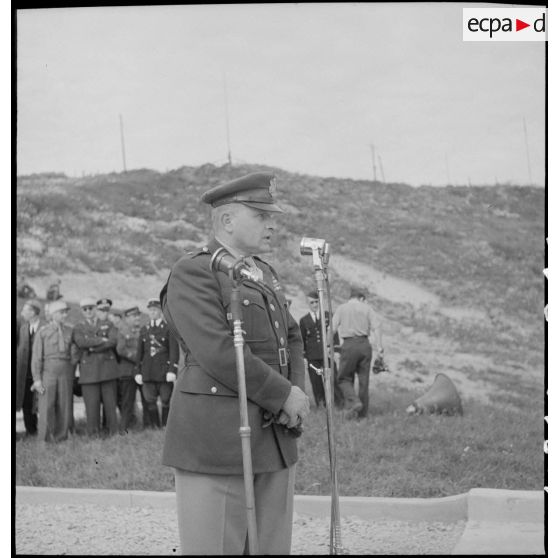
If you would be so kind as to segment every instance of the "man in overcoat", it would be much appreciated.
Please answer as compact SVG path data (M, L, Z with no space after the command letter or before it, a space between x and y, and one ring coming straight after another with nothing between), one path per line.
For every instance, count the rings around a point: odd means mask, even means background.
M17 338L16 361L16 411L22 410L26 435L32 436L37 434L38 422L36 393L31 390L33 383L31 364L33 344L36 333L46 322L40 318L41 308L40 303L34 300L29 300L24 303L21 312L23 322L19 327Z
M150 318L149 323L141 328L138 344L138 351L136 361L136 381L141 387L148 413L150 426L159 428L166 425L174 382L176 377L179 350L176 338L170 333L168 325L163 318L160 299L150 299L147 304L147 308ZM161 416L159 416L158 403L158 397L161 401Z
M72 364L70 351L72 336L72 326L66 323L66 318L69 311L68 305L62 299L50 303L49 312L52 320L37 332L34 340L32 360L33 388L38 395L39 418L38 431L38 438L41 442L52 441L57 442L67 439L69 430L73 420L73 388L74 368Z
M247 550L247 516L245 503L242 453L239 432L240 418L235 348L233 340L231 308L231 281L227 272L210 270L210 260L217 249L224 246L234 258L244 257L257 280L243 282L240 286L244 334L243 357L245 368L258 542L261 554L290 554L295 464L297 460L297 426L309 413L309 399L304 393L304 360L299 327L289 311L279 278L271 266L256 256L269 251L274 229L273 214L282 211L274 201L275 179L270 173L253 173L207 191L201 200L212 206L213 239L202 250L182 257L174 266L160 296L164 314L185 355L185 367L179 373L173 393L165 437L163 463L174 468L181 547L184 554L241 554Z
M73 337L73 342L77 348L80 374L79 379L86 412L87 431L89 435L99 434L101 417L100 410L102 401L109 435L118 432L118 422L116 408L117 380L119 376L119 371L115 352L117 340L117 329L107 320L100 321L96 316L97 304L94 299L86 298L81 301L80 306L85 319L74 326Z

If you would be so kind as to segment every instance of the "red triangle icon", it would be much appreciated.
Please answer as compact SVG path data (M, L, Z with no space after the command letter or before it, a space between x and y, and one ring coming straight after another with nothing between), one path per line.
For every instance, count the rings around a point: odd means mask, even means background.
M526 23L525 22L521 20L516 18L516 31L519 31L526 28L526 27L530 27L530 24Z

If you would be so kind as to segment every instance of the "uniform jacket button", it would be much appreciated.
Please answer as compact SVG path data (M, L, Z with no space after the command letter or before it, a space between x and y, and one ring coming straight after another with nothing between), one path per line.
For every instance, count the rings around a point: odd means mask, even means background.
M212 395L213 394L217 393L217 388L214 386L212 386L210 392L211 390Z
M247 306L251 303L249 301L248 299L244 299L243 302L244 305Z
M275 321L274 324L276 328L279 328L279 324L278 321Z
M272 304L270 304L270 309L273 311L275 311L275 306Z

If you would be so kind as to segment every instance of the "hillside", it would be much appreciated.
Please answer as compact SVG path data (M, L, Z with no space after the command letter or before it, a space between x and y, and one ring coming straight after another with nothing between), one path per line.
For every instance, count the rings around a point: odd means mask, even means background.
M310 259L299 254L299 241L304 235L328 239L332 251L330 276L334 306L345 298L349 281L365 284L374 292L371 302L385 318L394 377L424 383L437 371L455 370L461 387L470 384L469 393L474 394L481 370L488 371L482 379L503 390L515 375L522 380L536 379L541 390L544 358L544 340L545 190L519 186L415 188L402 184L389 184L302 175L259 166L234 167L206 165L199 167L185 167L166 173L143 170L75 179L53 174L17 178L17 274L24 274L32 285L43 288L54 275L62 277L65 296L77 300L85 287L93 293L110 277L111 293L102 292L124 306L134 297L156 296L169 268L185 252L205 244L209 209L198 201L203 191L229 179L257 170L272 170L277 174L278 196L288 213L278 217L276 248L271 260L287 283L296 318L304 311L302 292L314 286Z

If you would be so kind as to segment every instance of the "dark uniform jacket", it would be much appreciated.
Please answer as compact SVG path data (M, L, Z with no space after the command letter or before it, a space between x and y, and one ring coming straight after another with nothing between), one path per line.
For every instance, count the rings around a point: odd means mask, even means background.
M240 418L235 348L233 341L231 307L231 281L226 273L210 271L210 256L220 245L215 240L200 252L182 257L175 265L161 294L162 308L169 325L185 354L185 364L178 376L173 392L165 436L163 464L190 471L213 474L243 474L241 443L239 433ZM265 284L270 288L269 292L256 283L243 282L240 288L245 343L243 347L249 420L251 431L252 464L254 473L276 471L294 464L297 460L296 439L286 427L273 423L263 427L263 410L278 415L294 384L304 390L304 366L302 342L298 325L288 310L288 305L279 283L270 266L258 258L253 259L263 272Z
M140 332L140 327L132 328L125 324L123 324L119 329L117 335L117 344L116 349L120 359L119 365L120 375L121 378L130 377L134 377L137 360L138 347Z
M117 340L117 330L109 320L103 320L95 319L93 324L83 321L75 325L72 338L74 347L78 349L73 353L73 361L79 363L80 369L79 384L85 384L113 380L120 376L115 351Z
M166 382L166 375L169 371L176 374L179 355L178 343L175 337L170 333L168 324L162 318L160 324L152 326L151 322L147 325L142 327L140 331L136 361L137 365L137 373L142 375L143 382Z
M21 409L23 403L26 378L32 376L31 371L31 358L32 348L29 327L29 323L24 321L19 327L19 331L17 337L16 364L16 410ZM40 328L46 324L45 320L40 320L35 335L36 336Z
M320 315L317 312L317 320L315 323L310 313L309 313L300 318L300 326L304 347L304 355L307 360L319 360L323 361L323 345L321 339L322 335ZM329 327L329 312L325 311L326 323L326 328ZM338 334L336 332L334 338L334 346L338 344Z

